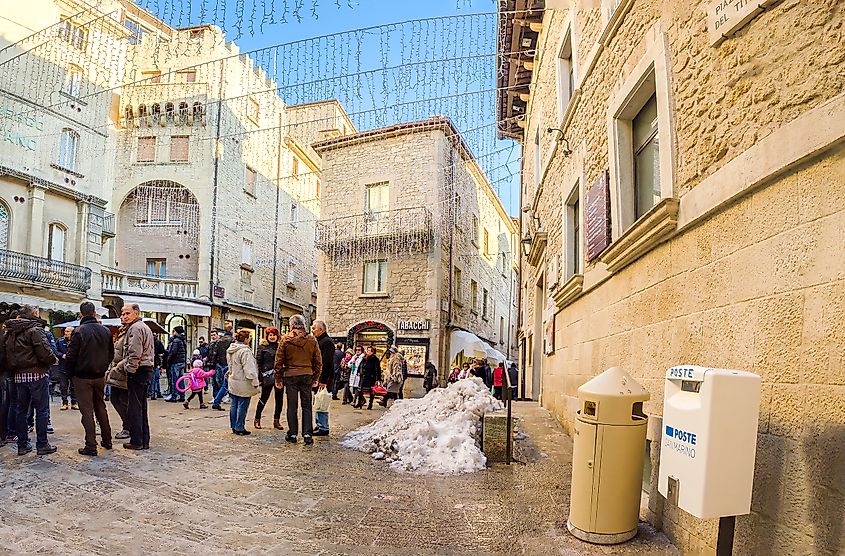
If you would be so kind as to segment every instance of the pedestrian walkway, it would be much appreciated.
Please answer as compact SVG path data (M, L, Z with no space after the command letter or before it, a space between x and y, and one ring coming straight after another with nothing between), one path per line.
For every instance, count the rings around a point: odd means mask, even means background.
M642 525L639 537L620 547L589 546L573 538L564 530L570 478L571 443L547 412L530 403L515 404L515 412L523 416L527 436L518 457L530 461L463 476L433 477L394 472L365 454L343 449L336 443L342 434L377 417L385 410L357 411L338 405L332 407L332 437L315 441L315 446L285 445L282 432L264 428L245 438L231 435L227 413L194 409L185 411L180 404L151 402L152 450L138 453L117 449L89 459L75 453L83 441L78 412L53 409L55 456L17 458L12 445L0 449L0 501L0 552L71 554L204 554L213 551L225 554L568 554L678 554L662 534Z

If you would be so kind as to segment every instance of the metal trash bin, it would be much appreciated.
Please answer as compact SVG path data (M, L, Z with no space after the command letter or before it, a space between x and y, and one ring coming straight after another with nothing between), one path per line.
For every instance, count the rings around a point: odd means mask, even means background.
M641 494L647 424L647 417L643 412L643 404L651 395L621 368L614 367L593 378L578 389L581 405L576 417L573 457L570 512L567 525L570 532L579 539L596 544L617 544L633 538L637 532Z

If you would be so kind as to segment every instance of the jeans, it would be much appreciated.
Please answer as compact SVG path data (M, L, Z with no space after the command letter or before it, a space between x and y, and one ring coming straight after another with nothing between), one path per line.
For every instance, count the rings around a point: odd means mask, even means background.
M260 398L257 404L255 415L255 419L260 419L264 408L270 396L270 393L273 392L275 405L274 410L274 419L279 420L283 409L284 393L284 388L276 388L274 384L262 384Z
M128 390L114 386L112 386L110 390L111 391L110 398L111 403L121 419L121 431L128 431L128 402L129 404Z
M160 371L158 368L154 368L153 374L147 393L150 398L162 397L161 392Z
M250 398L230 394L231 401L230 406L230 425L232 430L240 432L245 430L245 419L249 405Z
M214 398L222 387L223 388L225 381L225 374L227 370L228 366L226 365L216 365L216 373L212 379L213 392Z
M48 445L47 429L49 414L49 378L45 376L37 381L24 383L16 383L17 393L17 424L18 446L23 448L29 444L29 440L27 418L30 405L35 409L35 422L37 437L36 446L43 447Z
M313 401L312 382L312 375L303 375L284 378L284 384L287 395L287 401L288 405L287 409L288 435L295 437L298 433L299 429L298 414L298 407L301 401L302 409L302 432L303 436L311 436L313 433L313 426L312 405Z
M97 444L95 421L95 417L100 426L103 443L109 445L112 440L111 430L103 394L105 378L91 379L85 379L74 376L73 380L78 399L81 416L81 421L85 431L85 446L96 448Z
M185 363L175 363L168 366L168 379L170 390L170 396L172 400L177 398L184 403L185 397L184 392L179 392L176 388L176 381L184 374L185 368Z
M76 405L77 403L77 398L75 392L75 385L66 372L59 372L58 376L62 401L64 405L68 405L68 397L69 395L71 404Z
M221 383L215 394L211 404L219 406L223 398L227 395L228 391L228 383L227 379L223 378ZM217 371L219 375L222 370L222 376L225 377L225 375L228 370L228 366L220 366ZM218 377L215 375L215 379Z
M315 413L316 417L316 427L318 431L329 431L329 412L323 412L319 411Z
M127 378L128 394L127 421L130 434L130 444L137 446L149 446L150 440L150 433L146 392L152 372L152 367L139 367L135 373L129 373Z

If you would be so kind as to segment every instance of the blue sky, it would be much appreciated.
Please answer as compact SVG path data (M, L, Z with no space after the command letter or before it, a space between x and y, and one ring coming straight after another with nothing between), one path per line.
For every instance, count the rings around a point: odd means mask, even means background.
M198 23L202 13L204 23L214 23L226 29L227 39L236 41L242 52L263 49L252 57L275 77L282 97L290 104L338 97L361 130L442 114L450 117L464 136L509 212L516 213L518 201L519 148L511 142L495 139L495 15L471 16L475 14L495 14L496 0L418 0L414 1L338 0L310 0L139 0L139 4L176 27ZM300 5L301 22L292 13ZM336 38L312 39L337 33ZM375 26L366 32L345 33ZM287 22L280 23L285 7ZM403 25L390 25L410 21L415 22Z

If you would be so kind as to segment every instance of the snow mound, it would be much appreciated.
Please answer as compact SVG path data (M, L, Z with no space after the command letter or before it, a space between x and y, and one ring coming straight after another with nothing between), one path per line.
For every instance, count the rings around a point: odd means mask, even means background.
M342 442L342 446L371 454L373 458L390 462L391 468L425 474L448 474L467 473L483 469L486 464L486 458L478 446L481 420L485 413L503 408L502 403L493 397L480 379L472 378L458 381L444 389L434 389L421 399L399 400L379 419L346 435Z

